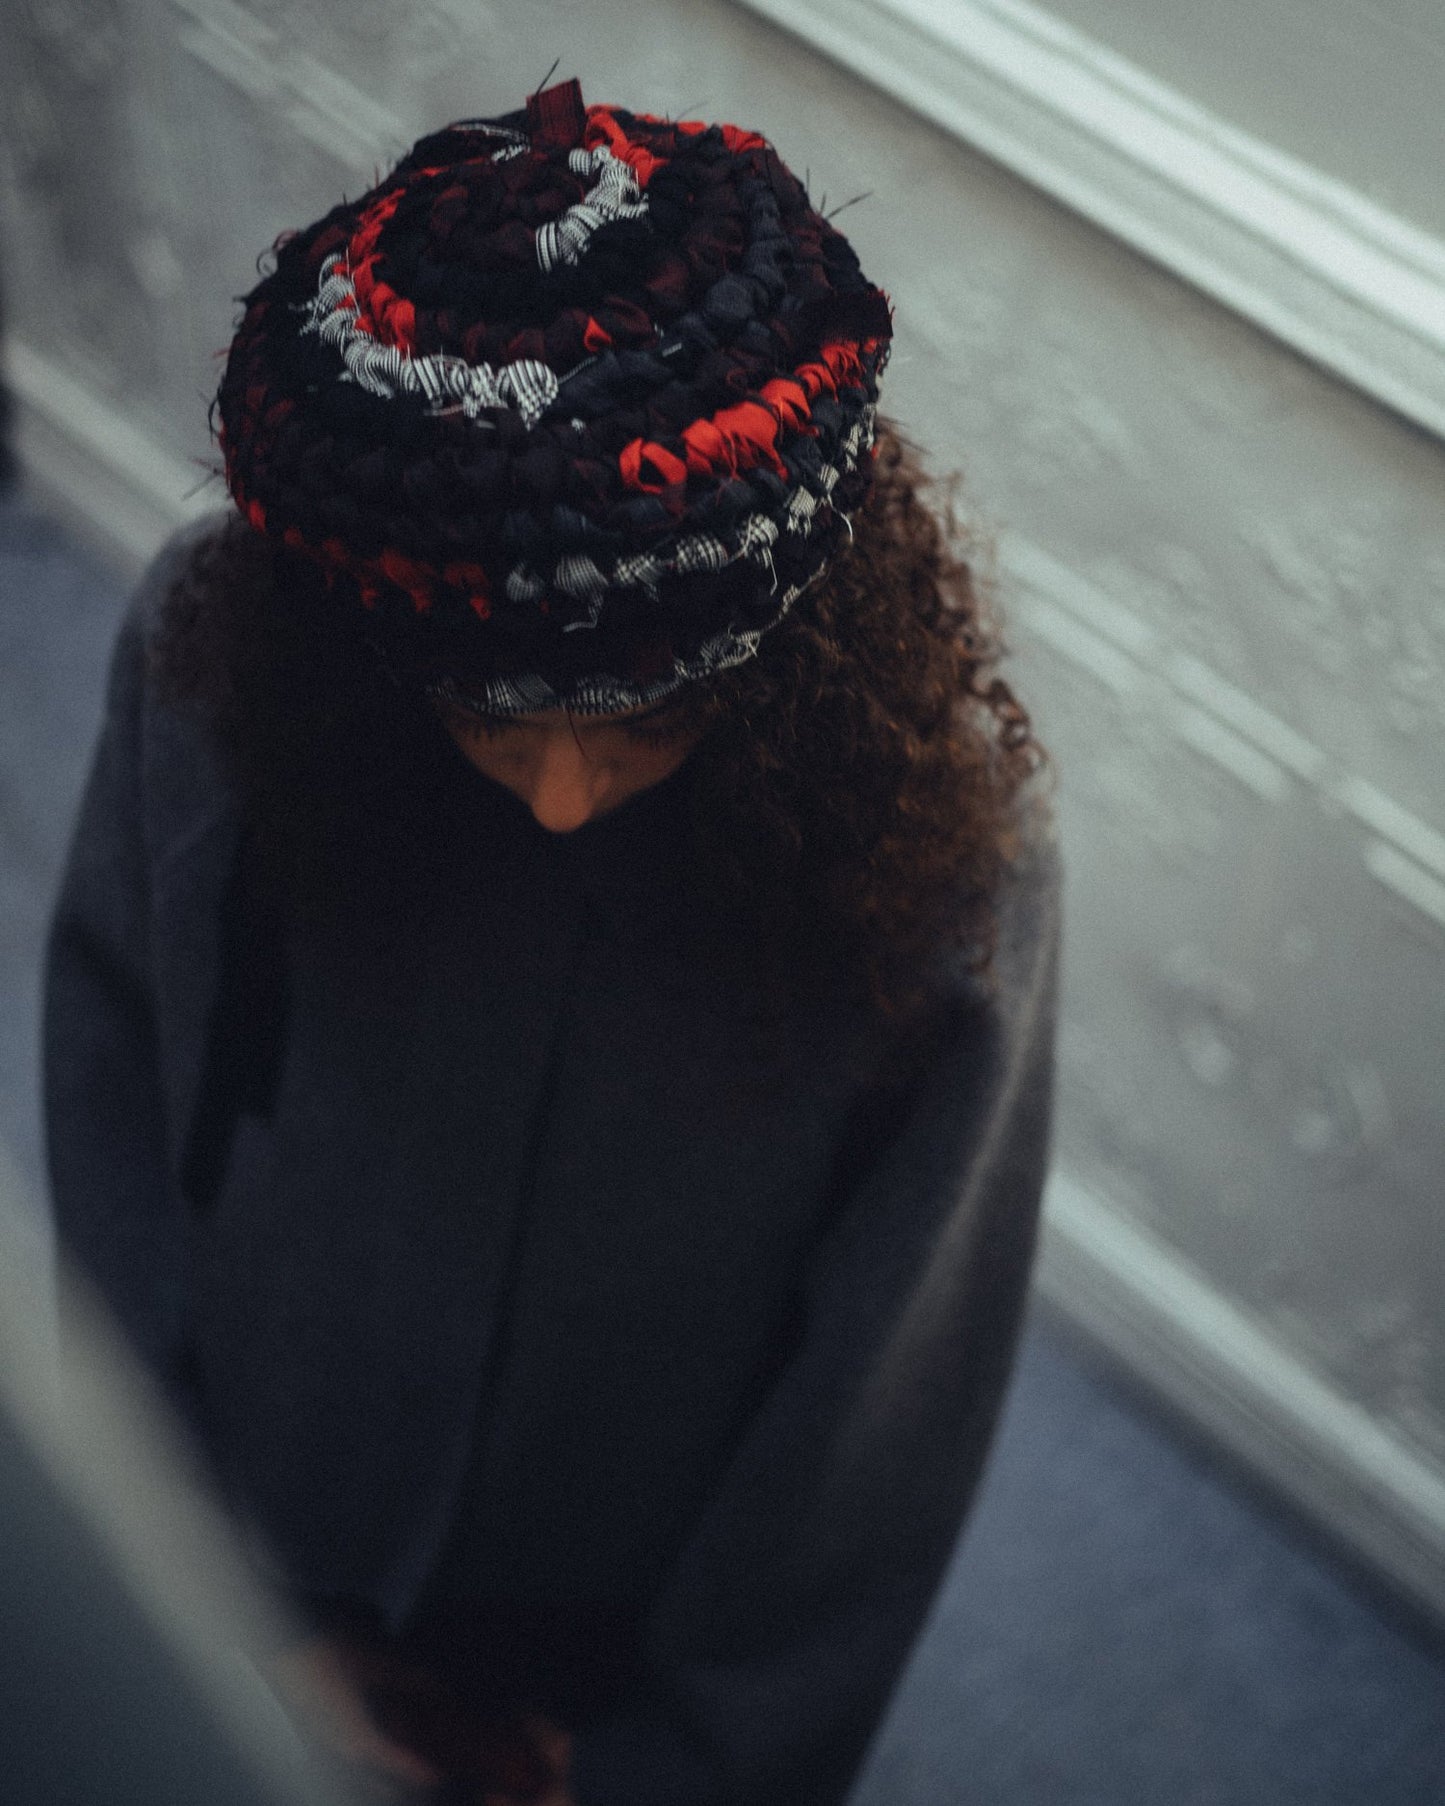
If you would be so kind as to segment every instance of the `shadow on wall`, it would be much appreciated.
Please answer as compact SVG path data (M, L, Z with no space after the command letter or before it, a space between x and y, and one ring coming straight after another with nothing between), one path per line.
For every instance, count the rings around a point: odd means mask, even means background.
M9 488L17 478L17 466L12 443L13 405L8 386L0 374L0 491ZM6 337L6 321L4 301L3 277L0 277L0 372L3 372Z

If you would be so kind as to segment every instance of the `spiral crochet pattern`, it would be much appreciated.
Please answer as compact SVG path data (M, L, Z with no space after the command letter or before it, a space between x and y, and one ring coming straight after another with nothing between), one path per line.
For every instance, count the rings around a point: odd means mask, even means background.
M890 305L769 144L752 131L586 105L571 81L533 96L518 114L460 122L422 139L375 189L277 244L274 270L248 295L218 396L219 432L230 493L253 527L314 561L390 662L452 699L501 715L565 706L586 714L634 709L745 658L829 562L869 486L875 405L891 335Z

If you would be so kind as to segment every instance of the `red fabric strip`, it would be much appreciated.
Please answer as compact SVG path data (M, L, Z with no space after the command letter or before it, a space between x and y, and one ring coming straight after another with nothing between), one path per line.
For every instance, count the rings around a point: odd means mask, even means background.
M754 149L768 149L768 143L761 135L730 124L722 124L721 129L724 142L729 151L735 154Z
M409 353L413 347L414 320L409 303L401 304L393 289L378 279L375 272L380 256L377 246L383 228L396 211L402 194L398 188L365 210L348 247L349 273L359 304L355 323L358 329L369 332L383 343L392 344Z
M619 467L624 483L630 488L649 494L659 494L686 481L688 467L686 463L657 443L645 441L640 438L629 443L619 455Z
M771 378L760 390L758 399L748 399L691 423L680 432L685 449L685 463L660 445L640 438L629 443L619 455L619 471L627 488L656 495L691 475L737 475L764 463L781 476L785 470L777 445L780 433L811 434L810 400L821 392L836 396L838 389L863 385L862 356L876 352L878 340L865 340L861 344L839 341L820 346L817 361L800 365L790 377Z
M641 187L645 189L653 173L668 161L646 148L628 139L622 127L608 108L600 106L587 108L587 121L583 144L589 150L603 144L620 160L631 167Z

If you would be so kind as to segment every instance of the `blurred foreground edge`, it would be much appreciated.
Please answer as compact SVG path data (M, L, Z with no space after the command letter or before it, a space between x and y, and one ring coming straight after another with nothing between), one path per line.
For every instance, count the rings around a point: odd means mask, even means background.
M60 1359L47 1292L13 1204L0 1187L0 1795L7 1806L339 1806L357 1798L302 1738L258 1674L257 1658L287 1642L291 1630L276 1605L259 1597L219 1517L208 1505L166 1415L85 1287L68 1273L56 1282L65 1331Z

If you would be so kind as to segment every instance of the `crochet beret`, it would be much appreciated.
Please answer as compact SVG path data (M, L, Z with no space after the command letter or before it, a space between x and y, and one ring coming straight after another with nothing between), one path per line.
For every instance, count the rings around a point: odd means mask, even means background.
M216 402L227 486L254 528L312 562L388 661L436 692L497 715L566 706L585 714L634 709L747 657L834 555L869 487L877 389L891 338L890 304L767 141L752 131L585 105L575 80L535 94L517 114L458 122L422 139L374 189L276 244L274 267L246 298Z

